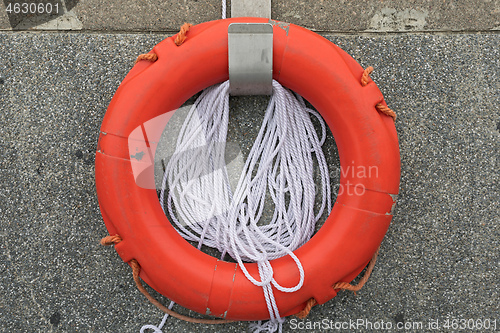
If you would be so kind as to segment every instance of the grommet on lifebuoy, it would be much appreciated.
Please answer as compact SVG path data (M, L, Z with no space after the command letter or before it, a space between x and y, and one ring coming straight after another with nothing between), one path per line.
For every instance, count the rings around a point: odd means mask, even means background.
M237 264L216 259L196 249L181 237L162 211L155 189L137 185L138 177L152 177L152 157L145 154L139 163L140 175L133 169L129 147L135 141L145 141L145 149L153 153L159 138L143 137L148 121L180 106L193 95L205 88L228 79L228 24L236 22L270 22L274 30L273 78L305 98L319 111L330 128L337 144L341 167L367 172L342 172L340 183L343 189L324 225L307 243L294 252L302 263L305 275L304 286L294 293L275 292L276 303L283 317L302 311L311 298L320 305L335 296L338 290L331 287L338 282L349 282L361 272L378 248L391 221L400 179L400 162L398 141L393 119L376 110L386 107L382 94L373 81L368 80L362 84L363 68L345 52L324 38L299 26L259 18L235 18L204 23L191 27L187 39L178 47L174 41L176 36L166 39L154 47L155 62L139 61L125 78L114 96L103 120L96 157L96 188L103 218L110 235L119 235L121 241L114 247L124 262L141 264L140 277L154 289L180 305L200 313L233 320L260 320L270 318L262 290L247 279ZM288 256L271 261L276 282L285 286L298 284L299 276L295 262ZM249 274L258 275L257 265L248 264ZM131 135L138 128L142 128L137 138ZM371 170L376 173L369 177L365 174Z

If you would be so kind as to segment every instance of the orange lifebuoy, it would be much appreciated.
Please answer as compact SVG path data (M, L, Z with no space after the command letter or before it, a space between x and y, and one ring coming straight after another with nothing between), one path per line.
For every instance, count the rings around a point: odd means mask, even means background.
M123 81L112 100L103 120L96 158L96 188L103 218L110 235L120 234L122 241L114 247L125 263L135 259L141 264L141 278L153 288L178 304L200 313L234 320L260 320L270 318L262 290L247 279L237 264L219 260L196 249L181 237L170 223L160 207L156 190L138 185L131 161L130 142L136 140L132 133L150 120L178 108L190 97L204 88L228 79L228 24L235 22L269 22L265 19L249 18L235 18L204 23L192 27L182 45L177 47L172 36L153 47L158 59L155 63L139 61ZM375 83L361 84L362 68L354 59L328 40L304 28L292 24L270 21L274 26L273 78L301 95L319 111L332 131L338 148L341 166L376 171L371 177L355 172L342 172L340 183L344 191L338 195L333 209L324 225L307 243L294 252L302 263L305 274L304 287L293 293L274 292L280 315L285 316L300 312L311 297L321 304L337 295L332 285L340 281L350 281L360 273L379 246L388 228L399 187L400 162L398 141L393 119L376 111L375 105L385 102ZM276 281L283 286L295 286L300 277L295 262L288 256L271 261ZM141 167L147 177L152 177L152 159L145 158ZM147 137L145 145L151 152L158 141ZM254 276L258 276L257 264L248 264L248 271Z

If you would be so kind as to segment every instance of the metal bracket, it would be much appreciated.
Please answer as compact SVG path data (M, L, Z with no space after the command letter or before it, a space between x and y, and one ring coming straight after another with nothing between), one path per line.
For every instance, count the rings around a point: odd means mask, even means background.
M273 28L271 24L267 23L231 23L228 28L228 55L229 69L230 95L271 95L272 91L273 42Z

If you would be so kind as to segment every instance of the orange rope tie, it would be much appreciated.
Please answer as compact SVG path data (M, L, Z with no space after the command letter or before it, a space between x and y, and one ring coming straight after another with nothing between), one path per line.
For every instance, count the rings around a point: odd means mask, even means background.
M174 311L169 309L163 305L159 302L152 296L149 293L144 287L141 282L139 276L141 268L137 260L133 259L130 262L133 272L133 278L139 291L154 305L162 311L173 317L183 320L187 322L205 324L222 324L226 323L235 322L233 320L213 319L202 319L189 317L178 313Z
M100 244L104 246L108 246L110 245L117 244L122 241L122 238L118 235L114 235L112 236L107 236L101 239Z
M335 289L348 290L353 291L356 295L356 292L360 290L368 280L374 268L378 254L379 254L379 249L377 249L372 258L363 277L361 279L357 285L352 285L346 282L339 282L333 285L332 288Z
M302 311L301 311L294 315L300 319L305 319L309 314L313 306L317 304L317 302L314 298L310 298L307 302L306 305Z
M332 287L334 289L349 290L354 292L354 294L361 289L368 280L374 268L378 254L379 254L379 247L374 254L369 264L365 273L357 285L352 285L346 282L339 282L335 283ZM313 306L317 304L317 302L313 297L307 301L306 305L303 310L294 315L300 319L305 319L309 314Z
M370 75L373 71L374 69L371 65L364 70L364 71L361 78L361 84L363 87L367 85L371 81Z
M184 23L180 29L180 31L177 35L174 41L174 43L178 46L182 45L186 39L187 37L187 33L193 25L189 23ZM136 63L143 60L151 62L155 62L159 59L158 58L157 54L153 53L149 53L145 54L140 54L137 58L135 62Z
M397 117L395 112L388 107L388 106L381 103L377 103L375 107L380 112L388 116L392 117L394 121L395 121ZM360 80L363 87L367 85L368 83L372 81L370 77L370 75L373 71L374 69L371 65L364 70Z
M145 61L153 62L157 61L158 57L155 53L148 53L146 54L142 54L138 56L135 62L136 63L137 63L142 60L147 60Z
M382 113L393 118L394 122L396 120L397 116L395 112L387 106L381 103L377 103L376 106L377 110Z
M186 39L187 32L189 31L192 26L193 25L189 23L185 23L181 26L180 31L177 35L174 41L174 43L178 46L182 45Z
M168 314L173 317L189 322L193 323L208 324L221 324L234 322L233 320L213 319L202 319L189 317L178 313L174 311L169 309L156 300L144 287L141 282L139 277L141 268L137 260L133 258L130 262L130 266L132 267L133 274L133 278L139 291L154 305L162 311ZM107 236L101 239L100 244L106 246L115 244L115 245L122 241L122 238L118 235L111 236Z

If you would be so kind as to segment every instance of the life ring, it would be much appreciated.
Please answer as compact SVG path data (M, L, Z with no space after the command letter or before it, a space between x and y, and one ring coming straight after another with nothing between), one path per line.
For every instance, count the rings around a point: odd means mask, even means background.
M237 264L219 260L194 248L178 234L161 209L156 190L138 186L132 169L129 142L133 131L155 117L177 109L190 97L205 88L228 79L228 24L235 22L271 22L274 27L273 78L311 102L324 118L335 138L343 170L356 170L341 173L340 184L344 190L339 195L331 213L321 229L304 245L294 252L302 263L305 274L304 287L293 293L274 292L280 315L287 316L300 312L312 297L320 305L338 294L332 287L336 282L352 280L363 270L380 244L388 228L399 187L400 162L398 141L393 119L376 111L376 104L385 104L382 94L371 80L365 87L359 83L364 69L343 50L324 38L300 26L257 18L236 18L202 23L191 28L184 43L179 47L174 44L174 38L167 38L152 49L159 59L155 62L139 61L122 82L110 104L103 121L95 160L97 193L103 218L110 235L120 234L122 241L114 247L125 263L135 258L141 267L140 277L154 289L180 305L200 313L233 320L260 320L270 318L262 290L247 279ZM300 278L295 262L287 256L271 261L276 281L283 286L295 286ZM248 264L248 271L254 276L258 276L257 264ZM377 174L369 178L358 170L376 170ZM152 147L157 143L150 139L145 145Z

